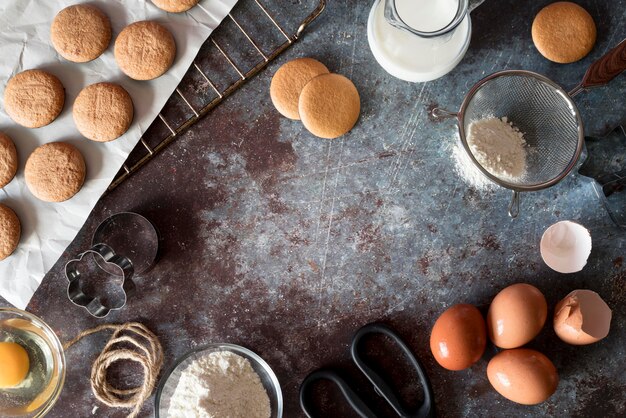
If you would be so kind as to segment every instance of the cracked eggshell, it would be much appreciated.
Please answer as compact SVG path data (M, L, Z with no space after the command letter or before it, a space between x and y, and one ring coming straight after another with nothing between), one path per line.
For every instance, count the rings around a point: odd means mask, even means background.
M554 270L561 273L572 273L581 271L586 264L592 248L592 240L589 230L583 226L575 222L569 221L560 221L550 226L544 233L541 239L540 246L540 251L542 258L547 265Z
M574 290L556 305L554 319L553 323L554 329L559 338L565 342L574 345L585 345L594 343L606 337L609 332L612 315L611 309L597 293L590 290Z

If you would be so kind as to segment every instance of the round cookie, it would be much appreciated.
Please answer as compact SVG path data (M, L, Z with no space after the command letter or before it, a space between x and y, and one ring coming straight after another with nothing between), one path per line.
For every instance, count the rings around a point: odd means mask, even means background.
M123 29L116 39L114 50L116 62L122 71L131 78L138 80L150 80L158 77L165 73L171 66L176 54L176 46L173 36L164 26L152 21L140 21L132 24Z
M200 0L151 0L157 7L165 11L175 13L185 12L195 6Z
M28 70L17 74L8 81L4 95L4 105L7 113L13 121L27 128L36 128L48 125L59 115L63 108L65 100L65 92L62 84L57 77L42 70Z
M91 140L99 142L107 142L116 139L125 133L130 126L133 119L133 103L130 96L125 89L116 84L104 82L87 86L80 92L74 103L73 110L73 116L77 128L82 135Z
M17 171L18 165L18 161L17 152L14 144L10 137L1 132L0 133L0 188L5 187L14 177Z
M340 136L350 131L357 121L360 113L360 98L357 89L349 79L341 75L332 73L321 75L311 80L302 90L299 100L299 113L304 126L312 133L318 137L332 139Z
M288 62L282 65L276 72L271 80L270 91L270 96L273 103L277 110L284 116L291 119L296 120L300 119L298 108L299 97L302 90L307 83L319 75L330 73L325 65L314 59L310 58L300 58Z
M567 2L557 2L544 7L536 16L532 25L532 39L539 52L548 60L558 63L571 63L579 60L586 56L592 49L596 40L596 26L590 14L583 8L575 3Z
M19 243L21 232L21 225L17 216L13 210L4 204L0 204L0 261L5 259L11 255L15 250Z
M76 194L84 183L86 171L85 162L81 153L73 146L67 143L59 142L54 142L40 146L33 151L26 162L25 171L26 184L33 195L43 201L50 202L59 202L67 200Z
M101 10L93 6L85 4L78 4L66 8L60 11L54 19L51 28L51 40L54 47L61 56L70 61L80 63L87 62L95 59L101 55L109 45L112 36L110 20Z

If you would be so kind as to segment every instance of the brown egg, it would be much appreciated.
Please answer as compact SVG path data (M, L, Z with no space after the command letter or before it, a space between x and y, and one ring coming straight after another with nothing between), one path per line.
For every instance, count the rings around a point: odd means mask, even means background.
M472 305L466 304L457 304L444 311L434 324L430 338L430 347L436 361L443 367L449 370L461 370L469 367L480 359L484 352L486 344L486 331L484 319L478 309Z
M499 292L493 300L490 306L487 317L487 328L490 338L495 345L501 348L517 348L531 341L540 331L545 323L547 316L547 303L543 294L534 286L522 283L518 283L510 286Z
M487 368L488 379L496 391L506 398L517 403L531 405L540 403L548 399L556 390L559 378L555 366L545 355L535 350L521 348L517 349L504 350L491 359Z

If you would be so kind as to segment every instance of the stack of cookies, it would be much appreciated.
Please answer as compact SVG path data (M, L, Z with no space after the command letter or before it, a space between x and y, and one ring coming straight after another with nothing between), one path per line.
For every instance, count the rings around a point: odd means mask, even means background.
M352 81L342 75L331 73L325 65L313 58L300 58L288 62L280 67L272 78L270 89L271 100L278 111L286 117L295 120L301 120L304 126L315 136L331 139L344 135L352 129L358 120L360 109L360 96Z
M83 187L86 175L85 159L77 148L67 142L50 142L35 149L27 159L24 171L25 181L30 192L37 198L45 202L61 202L70 199ZM87 139L97 142L109 142L121 137L130 128L134 115L134 107L130 94L119 84L103 81L85 87L78 95L73 104L73 117L77 130ZM120 32L115 41L114 50L115 59L121 71L133 80L151 80L161 76L172 66L176 55L176 44L170 31L162 25L153 21L142 21L130 24ZM62 113L66 100L65 89L59 78L49 72L38 69L30 69L17 74L8 81L4 94L4 110L14 122L26 128L34 129L49 125ZM61 10L52 21L50 32L52 45L61 57L73 63L85 63L95 60L107 50L112 40L111 22L104 12L91 4L76 4ZM0 261L9 256L17 248L22 227L16 213L6 205L0 203ZM15 177L18 167L18 158L15 145L11 138L0 132L0 188L4 187ZM151 0L155 5L164 11L178 13L186 11L197 4L199 0Z

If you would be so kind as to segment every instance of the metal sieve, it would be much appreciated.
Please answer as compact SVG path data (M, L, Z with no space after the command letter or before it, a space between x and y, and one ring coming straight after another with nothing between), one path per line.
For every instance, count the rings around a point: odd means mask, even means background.
M626 67L626 38L617 46L591 65L580 84L568 93L560 86L544 76L530 71L516 70L503 71L492 74L481 80L471 88L464 99L459 112L455 113L437 108L433 109L432 114L435 118L457 117L461 142L471 161L485 176L498 185L513 191L513 195L509 209L509 215L514 218L519 214L520 192L534 191L544 189L561 181L574 167L580 156L584 142L584 136L581 117L572 97L587 88L604 85L622 72ZM525 174L515 179L498 176L481 165L469 147L467 140L467 133L472 122L493 117L505 117L524 134L527 154Z

